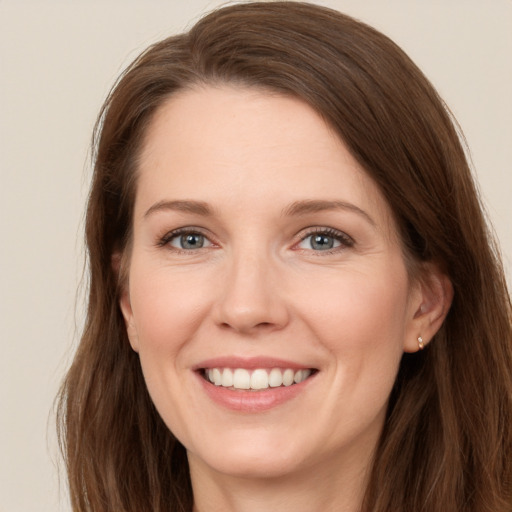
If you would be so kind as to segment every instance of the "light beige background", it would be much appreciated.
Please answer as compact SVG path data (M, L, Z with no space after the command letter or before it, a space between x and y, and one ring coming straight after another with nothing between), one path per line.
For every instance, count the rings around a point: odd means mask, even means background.
M86 159L90 135L97 111L116 76L145 46L169 34L186 28L192 21L221 2L201 0L173 1L112 1L0 0L0 262L1 268L0 345L0 512L69 511L64 489L59 491L56 463L58 459L51 410L53 400L76 341L76 327L82 320L83 303L78 301L75 321L75 293L83 262L81 223L90 172ZM468 138L484 199L502 244L510 282L512 264L511 201L512 191L512 0L431 0L423 3L417 0L386 1L327 0L320 2L361 18L393 37L425 71L457 116Z

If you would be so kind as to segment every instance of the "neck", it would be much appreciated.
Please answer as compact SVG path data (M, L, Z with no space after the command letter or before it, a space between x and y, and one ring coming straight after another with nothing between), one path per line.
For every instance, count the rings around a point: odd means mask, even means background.
M270 478L260 477L255 478L228 475L217 472L189 454L189 459L194 497L194 512L260 512L264 510L278 510L282 512L360 512L369 470L369 459L353 461L345 467L339 465L339 457L333 457L332 463L323 459L322 463L294 473Z

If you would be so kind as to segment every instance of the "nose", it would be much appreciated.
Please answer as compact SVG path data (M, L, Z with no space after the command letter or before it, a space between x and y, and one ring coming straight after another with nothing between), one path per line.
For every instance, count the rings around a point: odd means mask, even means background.
M229 262L225 280L219 293L216 308L216 321L221 327L231 329L237 332L253 335L262 332L269 332L284 328L289 320L288 304L284 296L283 281L275 264L270 263L271 257L241 254Z

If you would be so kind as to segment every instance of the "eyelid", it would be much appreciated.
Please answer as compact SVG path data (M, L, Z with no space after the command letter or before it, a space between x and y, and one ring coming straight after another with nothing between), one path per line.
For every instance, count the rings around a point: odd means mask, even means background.
M318 226L314 227L310 227L305 229L298 234L299 240L294 245L295 250L300 250L318 254L319 255L325 255L337 252L342 251L355 245L354 239L346 233L334 228L322 226ZM322 251L316 251L313 249L306 249L298 247L298 245L309 237L316 234L322 234L333 238L340 242L340 246Z
M159 247L168 247L175 252L190 253L199 251L202 249L206 249L217 245L212 239L212 237L202 228L195 226L185 226L167 232L163 235L157 237L156 245ZM191 234L195 234L203 236L210 244L206 247L202 247L194 250L190 249L187 250L178 248L171 245L170 242L175 238L184 235L188 235Z
M312 226L302 230L296 237L297 239L294 243L292 249L301 251L305 251L321 255L325 255L344 250L355 245L354 239L346 233L335 228L324 226ZM168 247L175 252L188 253L188 254L213 247L218 247L218 245L212 238L211 234L205 229L195 226L184 226L167 232L163 235L159 236L156 243L157 247ZM318 251L313 249L304 249L297 246L309 237L317 234L322 234L331 237L340 242L340 246L322 251ZM175 238L187 234L197 234L206 238L210 244L206 247L201 247L197 249L181 249L170 245L171 240Z

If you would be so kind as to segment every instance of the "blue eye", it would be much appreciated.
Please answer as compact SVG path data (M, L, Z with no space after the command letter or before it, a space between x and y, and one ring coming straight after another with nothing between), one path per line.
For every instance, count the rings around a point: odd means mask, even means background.
M328 236L324 234L316 234L308 237L309 241L310 247L315 250L328 250L336 247L341 245L339 241L334 239L332 236Z
M179 250L190 251L199 249L211 246L211 242L201 233L190 231L180 231L166 235L162 241L162 245L168 245Z
M349 247L354 244L353 240L347 235L336 230L328 229L324 229L305 235L297 246L301 249L304 249L316 251L329 251L337 249L341 247Z

